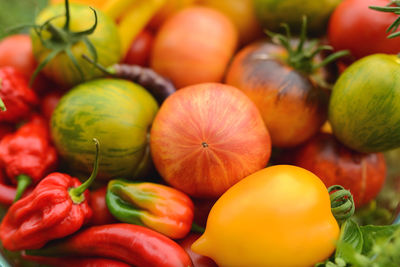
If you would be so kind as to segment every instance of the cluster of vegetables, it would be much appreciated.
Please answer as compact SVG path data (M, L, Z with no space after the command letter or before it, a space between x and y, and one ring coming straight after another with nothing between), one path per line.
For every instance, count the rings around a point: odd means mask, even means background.
M378 0L183 0L82 0L54 1L38 14L34 24L29 25L30 35L14 34L0 41L0 200L4 213L0 227L2 251L15 266L338 266L400 266L400 220L394 203L383 225L364 225L361 220L363 208L376 204L376 198L385 184L388 166L383 153L400 147L400 68L398 32L400 1Z

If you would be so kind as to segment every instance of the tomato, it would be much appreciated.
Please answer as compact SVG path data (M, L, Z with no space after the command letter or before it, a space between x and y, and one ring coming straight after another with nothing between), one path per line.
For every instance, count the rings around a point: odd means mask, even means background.
M375 54L363 58L350 65L342 74L334 85L330 99L329 106L328 115L334 135L345 145L355 150L362 152L379 152L400 147L400 59L395 55L379 54Z
M308 139L317 132L326 119L326 104L329 96L321 89L313 79L311 75L305 76L303 71L298 71L287 64L288 53L284 48L267 41L260 41L249 45L244 48L236 55L227 71L226 79L226 83L236 87L243 91L256 105L260 111L270 133L273 146L282 147L292 147L300 144Z
M151 67L157 72L171 80L177 88L179 88L200 83L211 82L220 82L223 78L224 73L237 45L238 34L235 27L228 17L216 10L205 7L189 7L173 15L165 22L157 33L154 43L151 59Z
M28 78L31 76L36 66L36 62L34 56L33 56L31 40L29 36L30 35L19 34L15 35L12 35L5 38L0 42L0 67L7 66L11 66L18 70L18 71L22 73Z
M395 21L398 15L392 13L380 12L370 9L369 6L385 6L391 1L387 0L345 0L336 8L331 17L329 22L328 35L330 43L336 50L348 49L356 59L372 54L379 53L384 53L395 54L400 52L400 38L387 39L386 29Z
M87 5L93 7L101 8L108 0L69 0L70 3L79 3ZM65 3L65 0L51 0L51 4Z
M386 175L386 166L384 157L382 153L360 153L346 147L335 139L333 135L329 134L319 134L310 140L294 153L294 164L310 171L317 175L324 183L328 187L334 185L341 185L352 193L356 207L360 207L375 198L382 188Z
M52 114L62 96L63 96L64 92L60 91L54 91L49 93L48 93L42 97L40 105L40 109L43 116L49 121L50 121Z
M87 45L82 38L75 39L66 31L62 31L66 37L62 38L53 34L52 39L57 45L56 49L61 46L66 50L57 54L54 58L47 63L43 70L44 74L59 84L66 87L70 87L83 81L92 79L103 75L102 72L93 67L94 66L81 57L84 54L92 58L94 57ZM121 57L119 36L115 23L107 16L102 12L96 9L98 20L97 26L93 33L86 37L97 51L98 61L102 66L108 66L117 63ZM94 24L95 20L93 11L86 5L70 3L70 31L75 32L84 31L90 29ZM43 45L36 33L33 30L31 36L34 54L39 63L44 62L53 50ZM63 4L52 5L41 11L36 20L36 24L42 24L49 19L57 16L65 14L65 8ZM63 29L66 19L64 15L51 20L51 24L55 26L60 30ZM67 54L67 47L70 47L71 53L75 58L79 69ZM44 29L43 36L49 35L48 29Z
M281 30L281 23L287 23L292 30L300 31L302 16L306 15L309 22L309 31L315 34L325 34L326 28L330 15L341 0L313 0L315 1L307 0L254 0L254 6L257 17L264 28L269 30L276 31Z
M138 34L138 35L132 43L125 57L124 62L125 63L130 64L134 64L147 67L149 64L152 47L154 39L154 37L152 33L148 30L143 30L143 31Z
M201 0L200 3L205 6L210 7L222 12L230 18L236 27L239 33L239 41L241 45L247 44L263 36L263 32L259 23L255 16L255 12L253 6L253 0Z
M157 12L149 23L149 26L151 29L158 30L161 25L173 14L189 6L194 4L197 0L167 0L163 5L159 11Z
M178 241L178 244L187 252L191 259L193 263L193 267L217 267L216 263L211 259L207 257L200 255L196 253L191 250L191 246L194 241L200 237L200 234L194 233L189 233L186 237Z
M339 227L331 211L330 198L326 187L318 177L303 168L287 165L276 165L251 174L233 186L220 197L212 208L208 218L205 233L191 246L194 252L210 257L220 266L300 266L309 267L328 258L335 249L335 243L339 235Z

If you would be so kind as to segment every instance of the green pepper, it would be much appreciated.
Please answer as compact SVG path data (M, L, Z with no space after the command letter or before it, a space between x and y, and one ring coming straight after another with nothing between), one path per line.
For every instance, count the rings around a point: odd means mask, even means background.
M108 184L106 198L107 207L112 215L117 219L122 222L144 226L152 229L174 239L183 238L191 229L194 213L194 206L190 198L185 194L173 188L164 185L147 182L130 182L122 180L111 180Z

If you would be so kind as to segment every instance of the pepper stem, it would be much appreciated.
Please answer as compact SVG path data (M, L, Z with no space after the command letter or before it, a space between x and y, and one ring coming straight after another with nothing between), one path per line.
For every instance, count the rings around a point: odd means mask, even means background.
M15 202L20 199L23 194L28 186L32 183L32 179L28 176L24 174L21 174L16 177L17 183L16 196L15 194L14 202Z
M331 209L333 214L335 218L338 222L340 224L344 222L345 220L349 218L354 214L355 208L353 197L350 192L339 185L334 185L328 188L328 192L330 193Z
M205 232L205 228L193 222L192 224L191 231L197 233L203 234Z
M88 189L96 177L98 172L99 160L99 142L96 138L92 138L96 146L96 150L95 159L92 172L89 178L83 183L79 186L74 188L69 189L69 194L72 200L75 204L79 204L85 200L84 195L85 190Z

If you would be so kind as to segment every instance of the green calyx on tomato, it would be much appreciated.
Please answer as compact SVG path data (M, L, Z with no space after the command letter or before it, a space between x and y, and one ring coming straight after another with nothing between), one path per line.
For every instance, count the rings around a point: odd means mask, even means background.
M70 31L70 14L69 1L65 0L65 22L63 27L58 27L52 24L51 21L61 16L54 16L45 21L42 25L34 25L33 28L43 46L51 51L44 60L41 61L31 77L30 83L31 85L37 75L46 65L50 61L60 53L64 52L78 71L82 78L84 78L84 74L81 68L72 52L71 47L78 42L83 42L92 55L96 63L97 61L97 52L95 47L91 41L89 40L87 36L93 33L96 29L98 20L96 10L90 7L89 8L93 11L95 20L93 25L87 30L76 32ZM50 33L50 38L44 38L43 31Z
M287 64L297 70L306 74L313 74L318 69L325 66L330 63L341 57L345 56L349 54L349 52L345 50L336 52L330 55L323 60L317 63L314 59L317 55L324 51L331 51L334 49L330 46L326 45L320 45L317 39L310 41L308 45L306 45L307 33L306 35L307 27L307 20L306 16L303 16L300 37L297 46L295 46L290 42L291 38L291 33L289 25L285 23L280 24L285 30L286 36L266 30L266 34L270 36L272 41L277 44L282 46L288 51L288 55L286 60Z
M400 15L400 1L398 0L393 0L395 1L390 1L388 5L383 7L381 6L371 6L368 8L378 11L385 12L389 12L393 13L397 15ZM392 33L388 35L388 38L394 38L398 36L400 36L400 31L397 31L397 30L400 25L400 17L399 17L390 25L386 31L388 33ZM394 4L398 6L391 6L389 5L393 5Z

